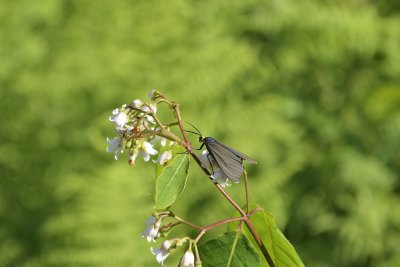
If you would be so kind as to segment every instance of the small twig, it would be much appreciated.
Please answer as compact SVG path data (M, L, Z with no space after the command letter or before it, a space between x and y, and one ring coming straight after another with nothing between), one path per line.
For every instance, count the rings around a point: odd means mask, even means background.
M243 170L245 181L245 187L246 203L246 214L250 213L249 212L249 196L248 181L248 177L247 172L244 167Z
M201 237L205 234L206 230L203 229L203 231L202 229L194 240L195 243L197 243Z
M246 213L240 207L225 191L220 184L216 183L213 184L217 187L217 188L225 197L235 208L242 216L246 216Z
M199 226L196 225L186 221L175 215L172 217L174 218L179 222L183 224L187 225L191 227L199 230L203 230L203 227Z
M221 225L235 221L242 221L246 218L244 217L237 217L233 218L222 220L212 224L208 225L204 227L203 226L203 230L207 231L213 228L217 227Z
M178 124L181 132L186 144L186 149L190 151L191 151L191 145L188 139L185 131L182 124L182 120L180 112L179 105L178 103L173 103L173 107L175 111L178 120Z
M174 223L169 223L162 226L161 229L166 229L174 227L180 224L183 224L181 223L183 222L179 221Z
M166 128L165 127L154 113L149 113L148 115L152 117L155 121L158 126L162 129Z
M165 124L166 127L169 127L179 125L179 123L177 122L173 122L171 123Z
M195 264L197 266L202 266L202 264L199 253L197 246L197 244L194 244L195 256L196 259Z
M259 211L260 211L264 210L259 207L256 208L252 210L248 213L248 216L251 216L255 213Z

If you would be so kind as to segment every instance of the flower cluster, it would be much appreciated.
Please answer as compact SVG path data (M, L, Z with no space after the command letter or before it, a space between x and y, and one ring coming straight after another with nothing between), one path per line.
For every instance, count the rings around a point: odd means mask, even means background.
M112 138L107 138L108 145L107 152L114 154L114 158L118 159L121 154L125 152L129 155L129 164L134 165L138 157L142 157L144 161L156 164L156 187L154 200L155 204L153 214L146 220L146 228L140 235L149 242L161 244L158 248L150 248L151 253L155 256L156 261L162 265L173 251L185 244L186 249L179 262L179 267L192 267L202 265L197 244L200 239L207 231L219 226L235 221L244 221L257 210L249 211L248 200L247 174L245 172L246 184L246 192L247 212L241 209L221 187L230 186L229 181L239 179L229 178L226 174L231 174L235 178L240 166L243 172L243 164L244 159L250 163L256 163L256 161L228 147L226 152L222 152L221 157L215 158L212 150L204 150L201 155L197 156L189 139L185 132L189 132L199 135L199 141L209 149L207 141L196 127L192 125L196 132L184 129L183 122L179 108L179 104L166 98L154 89L148 95L151 101L134 100L113 110L109 120L113 125L117 136ZM198 226L175 215L170 209L172 205L181 195L186 184L188 172L189 156L193 157L195 161L212 180L225 197L240 213L241 217L225 219L206 226ZM170 234L172 229L179 225L185 225L193 228L200 233L193 239L188 236L176 238L171 238ZM165 105L172 111L174 118L164 122L161 121L157 114L158 105ZM186 154L178 157L171 161L175 154ZM179 129L181 136L176 134ZM170 160L172 165L167 165ZM238 161L232 162L232 158Z
M129 162L130 165L134 165L137 157L142 157L145 161L149 161L151 157L160 154L155 147L158 142L164 147L168 143L166 139L157 135L160 131L160 125L158 125L156 117L157 109L157 105L153 103L147 103L137 99L131 102L113 110L112 113L108 120L113 123L115 127L115 131L118 136L111 139L107 137L108 146L106 151L114 154L115 159L118 159L119 155L125 151L128 151L130 157ZM170 149L165 151L155 160L153 162L165 165L172 157L172 153ZM153 90L149 94L150 100L155 100L161 96L157 91ZM175 144L171 141L169 145L169 149Z
M162 220L170 215L169 212L162 212L157 214L152 215L147 219L146 224L146 228L141 236L146 238L148 242L156 242L156 238L157 239L162 236L166 236L167 232L171 229L166 225L161 227ZM153 247L149 248L154 256L155 254L157 262L163 265L165 260L170 254L174 250L178 247L183 245L189 238L180 239L176 238L174 239L166 240L162 243L160 247L155 249ZM194 261L195 257L191 249L191 243L188 250L185 253L180 262L180 267L194 267Z
M153 255L155 255L157 262L164 266L164 262L170 254L173 251L178 247L184 245L182 244L188 240L184 238L185 239L176 239L166 240L161 244L160 248L154 249L152 246L150 249ZM180 261L179 267L194 267L195 259L195 257L191 249L191 245L189 245L189 247L183 256Z

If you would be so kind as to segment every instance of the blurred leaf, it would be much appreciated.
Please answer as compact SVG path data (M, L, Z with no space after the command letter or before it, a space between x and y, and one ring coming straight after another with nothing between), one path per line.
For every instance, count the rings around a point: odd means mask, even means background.
M231 231L233 232L227 232L215 239L210 240L205 243L200 245L199 248L200 257L203 265L205 267L228 266L229 259L232 257L230 267L254 267L261 266L260 256L251 243L247 239L245 236L241 235L237 236L237 232Z
M170 206L179 198L183 191L185 187L188 175L189 165L189 158L187 154L179 154L169 161L168 165L164 167L159 177L157 177L156 186L155 205L156 209L164 209Z

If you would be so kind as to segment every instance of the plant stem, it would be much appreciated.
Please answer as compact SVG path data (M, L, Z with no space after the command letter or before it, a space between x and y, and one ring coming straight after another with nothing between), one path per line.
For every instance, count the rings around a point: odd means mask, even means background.
M195 265L197 266L195 267L202 266L202 264L199 253L197 246L196 242L195 244L194 242L194 247L196 259Z
M191 227L199 230L203 230L203 227L199 226L196 225L186 221L175 215L174 216L175 219L183 224L187 225Z
M248 177L247 172L244 168L243 170L245 181L245 186L246 202L246 214L249 214L249 196L248 181Z
M185 131L183 127L182 122L179 106L179 104L177 103L173 103L173 107L175 111L178 120L178 124L181 132L186 144L186 148L190 151L191 151L191 145L188 139Z
M245 212L240 207L225 191L220 184L214 183L214 184L217 188L225 197L235 208L242 216L247 216Z
M238 217L226 219L204 226L198 226L189 222L186 221L175 215L173 217L180 223L187 225L191 227L205 232L211 229L219 226L223 224L229 223L235 221L241 221L245 220L246 217Z
M245 217L234 217L236 218L232 218L219 221L209 225L202 227L204 228L202 229L206 231L219 226L223 224L224 224L235 221L241 221L245 220Z

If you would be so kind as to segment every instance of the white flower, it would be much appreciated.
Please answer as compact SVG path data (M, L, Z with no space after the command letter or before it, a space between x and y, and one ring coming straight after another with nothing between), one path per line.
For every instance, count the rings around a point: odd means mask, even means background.
M150 249L151 251L156 257L157 262L164 266L164 261L169 255L169 248L171 247L171 243L169 240L165 240L167 241L164 241L159 249L154 249L151 247Z
M156 90L155 89L151 89L153 90L149 91L148 96L152 101L155 96Z
M114 123L115 123L117 129L119 130L123 129L123 128L127 122L128 121L128 117L126 113L124 112L119 112L121 111L117 108L118 109L114 109L112 113L113 113L113 115L109 117L109 120Z
M163 137L156 135L150 142L153 146L156 145L157 142L160 141L161 146L165 147L164 146L166 145L167 139ZM154 129L157 130L159 130L159 128Z
M158 163L162 165L163 165L169 161L172 157L172 153L171 150L166 150L168 151L165 151L160 155L156 161L153 160L154 163Z
M123 150L121 146L121 139L118 137L116 137L112 139L110 139L107 137L108 146L106 150L106 151L110 153L114 153L114 156L116 160L117 160L120 154L121 152L122 154Z
M155 242L155 238L157 237L159 229L161 222L156 220L157 219L153 216L150 216L146 222L146 225L147 227L141 236L146 238L148 242L152 242L151 241Z
M156 114L157 110L157 106L153 104L149 104L149 105L144 106L140 109L147 113L152 112L155 114Z
M214 167L214 171L213 176L212 174L211 179L212 177L214 182L219 184L223 187L232 185L228 183L228 177L219 169L215 169L217 167Z
M186 251L180 262L180 267L194 267L194 255L192 251L191 250L187 250L189 251Z
M150 155L154 155L158 154L158 151L154 149L152 145L149 143L145 141L142 144L138 153L138 156L143 156L143 157L145 161L149 161L150 157Z
M142 107L141 110L142 110L146 113L151 113L156 114L157 110L157 106L153 104L149 104L147 107L147 105ZM144 117L148 120L147 121L153 124L155 124L155 121L153 117L149 115L147 115Z
M142 110L142 111L147 113L152 112L155 114L157 111L157 106L154 104L146 104L142 101L140 99L136 99L131 102L131 104L132 106L138 109Z
M134 107L139 109L140 108L142 107L143 103L141 100L137 99L133 100L131 103L133 107L134 105Z
M151 112L154 114L156 114L157 110L157 106L154 104L146 104L142 101L138 99L131 101L131 104L134 108L139 109L143 111L144 113L141 113L140 112L140 116L144 116L149 123L155 124L155 121L153 117L149 115L148 115L143 114L145 113L149 113Z

